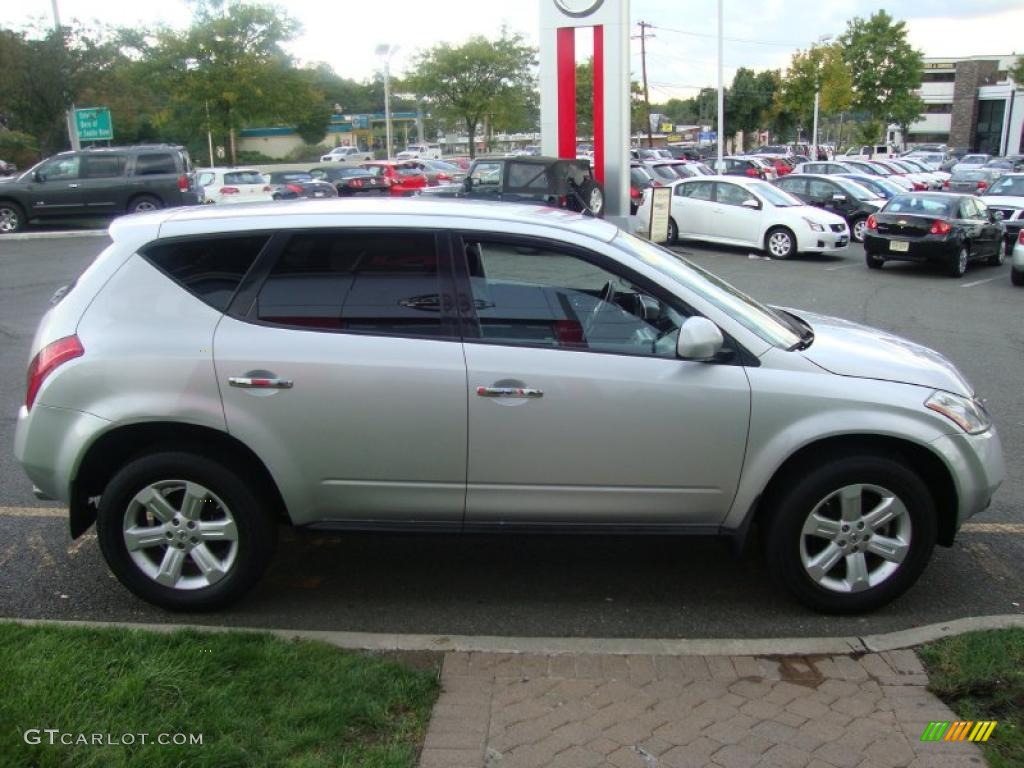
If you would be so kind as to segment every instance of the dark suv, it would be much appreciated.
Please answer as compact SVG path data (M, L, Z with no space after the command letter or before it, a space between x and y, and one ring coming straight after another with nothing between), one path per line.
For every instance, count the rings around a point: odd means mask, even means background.
M178 145L144 145L140 146L91 148L60 153L43 161L17 177L0 183L0 234L16 232L24 228L29 220L36 219L108 217L168 207L198 204L198 198L188 152Z

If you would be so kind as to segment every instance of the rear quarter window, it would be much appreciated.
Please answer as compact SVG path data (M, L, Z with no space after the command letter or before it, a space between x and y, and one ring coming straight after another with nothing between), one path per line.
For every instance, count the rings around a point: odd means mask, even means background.
M153 243L140 250L141 256L186 290L218 311L225 311L242 280L269 238L266 234L239 236L209 237Z
M141 154L136 157L134 174L138 176L169 174L176 174L178 173L174 155L170 152L164 153Z

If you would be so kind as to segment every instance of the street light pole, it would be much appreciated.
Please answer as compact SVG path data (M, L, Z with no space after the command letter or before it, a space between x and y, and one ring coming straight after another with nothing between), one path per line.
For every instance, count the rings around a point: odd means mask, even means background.
M76 151L80 149L80 143L74 119L75 111L74 103L71 103L69 108L66 108L65 117L69 140L72 149ZM54 27L56 34L60 36L62 51L64 48L64 40L62 26L59 15L58 0L51 0L52 9L54 20Z
M815 69L815 88L812 141L812 160L818 160L818 134L819 114L820 92L821 83L820 80L820 64L816 64ZM825 35L818 38L818 44L826 44L832 39L832 35Z
M377 45L376 54L384 57L385 112L386 136L386 159L390 159L392 154L392 128L390 102L390 60L392 55L398 50L398 46L393 46L386 44Z
M718 172L722 171L724 128L724 100L723 67L723 0L718 0L718 60L717 64L718 92L717 109L718 113L717 126L717 148Z

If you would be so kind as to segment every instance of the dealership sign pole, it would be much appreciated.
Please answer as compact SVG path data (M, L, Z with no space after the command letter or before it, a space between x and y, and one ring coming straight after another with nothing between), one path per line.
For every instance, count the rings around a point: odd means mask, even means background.
M591 28L593 32L593 93L594 173L605 189L606 217L623 225L629 213L629 142L630 138L629 65L629 0L542 0L540 16L540 41L541 141L543 154L575 159L577 139L575 41L577 28Z

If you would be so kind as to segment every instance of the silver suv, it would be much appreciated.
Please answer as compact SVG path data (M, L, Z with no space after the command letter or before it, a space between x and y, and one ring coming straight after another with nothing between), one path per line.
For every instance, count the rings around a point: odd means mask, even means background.
M798 599L818 610L848 612L873 609L895 598L917 580L937 543L949 546L963 521L986 507L1005 474L1000 442L983 406L964 377L941 355L898 337L834 318L764 306L676 255L593 218L543 207L425 200L337 200L153 212L116 220L110 245L72 286L56 295L33 341L26 399L18 418L15 453L41 495L68 503L72 537L94 523L109 567L129 589L153 603L180 609L211 608L236 598L256 581L271 559L278 522L345 531L551 531L725 535L742 542L756 522L771 570Z

